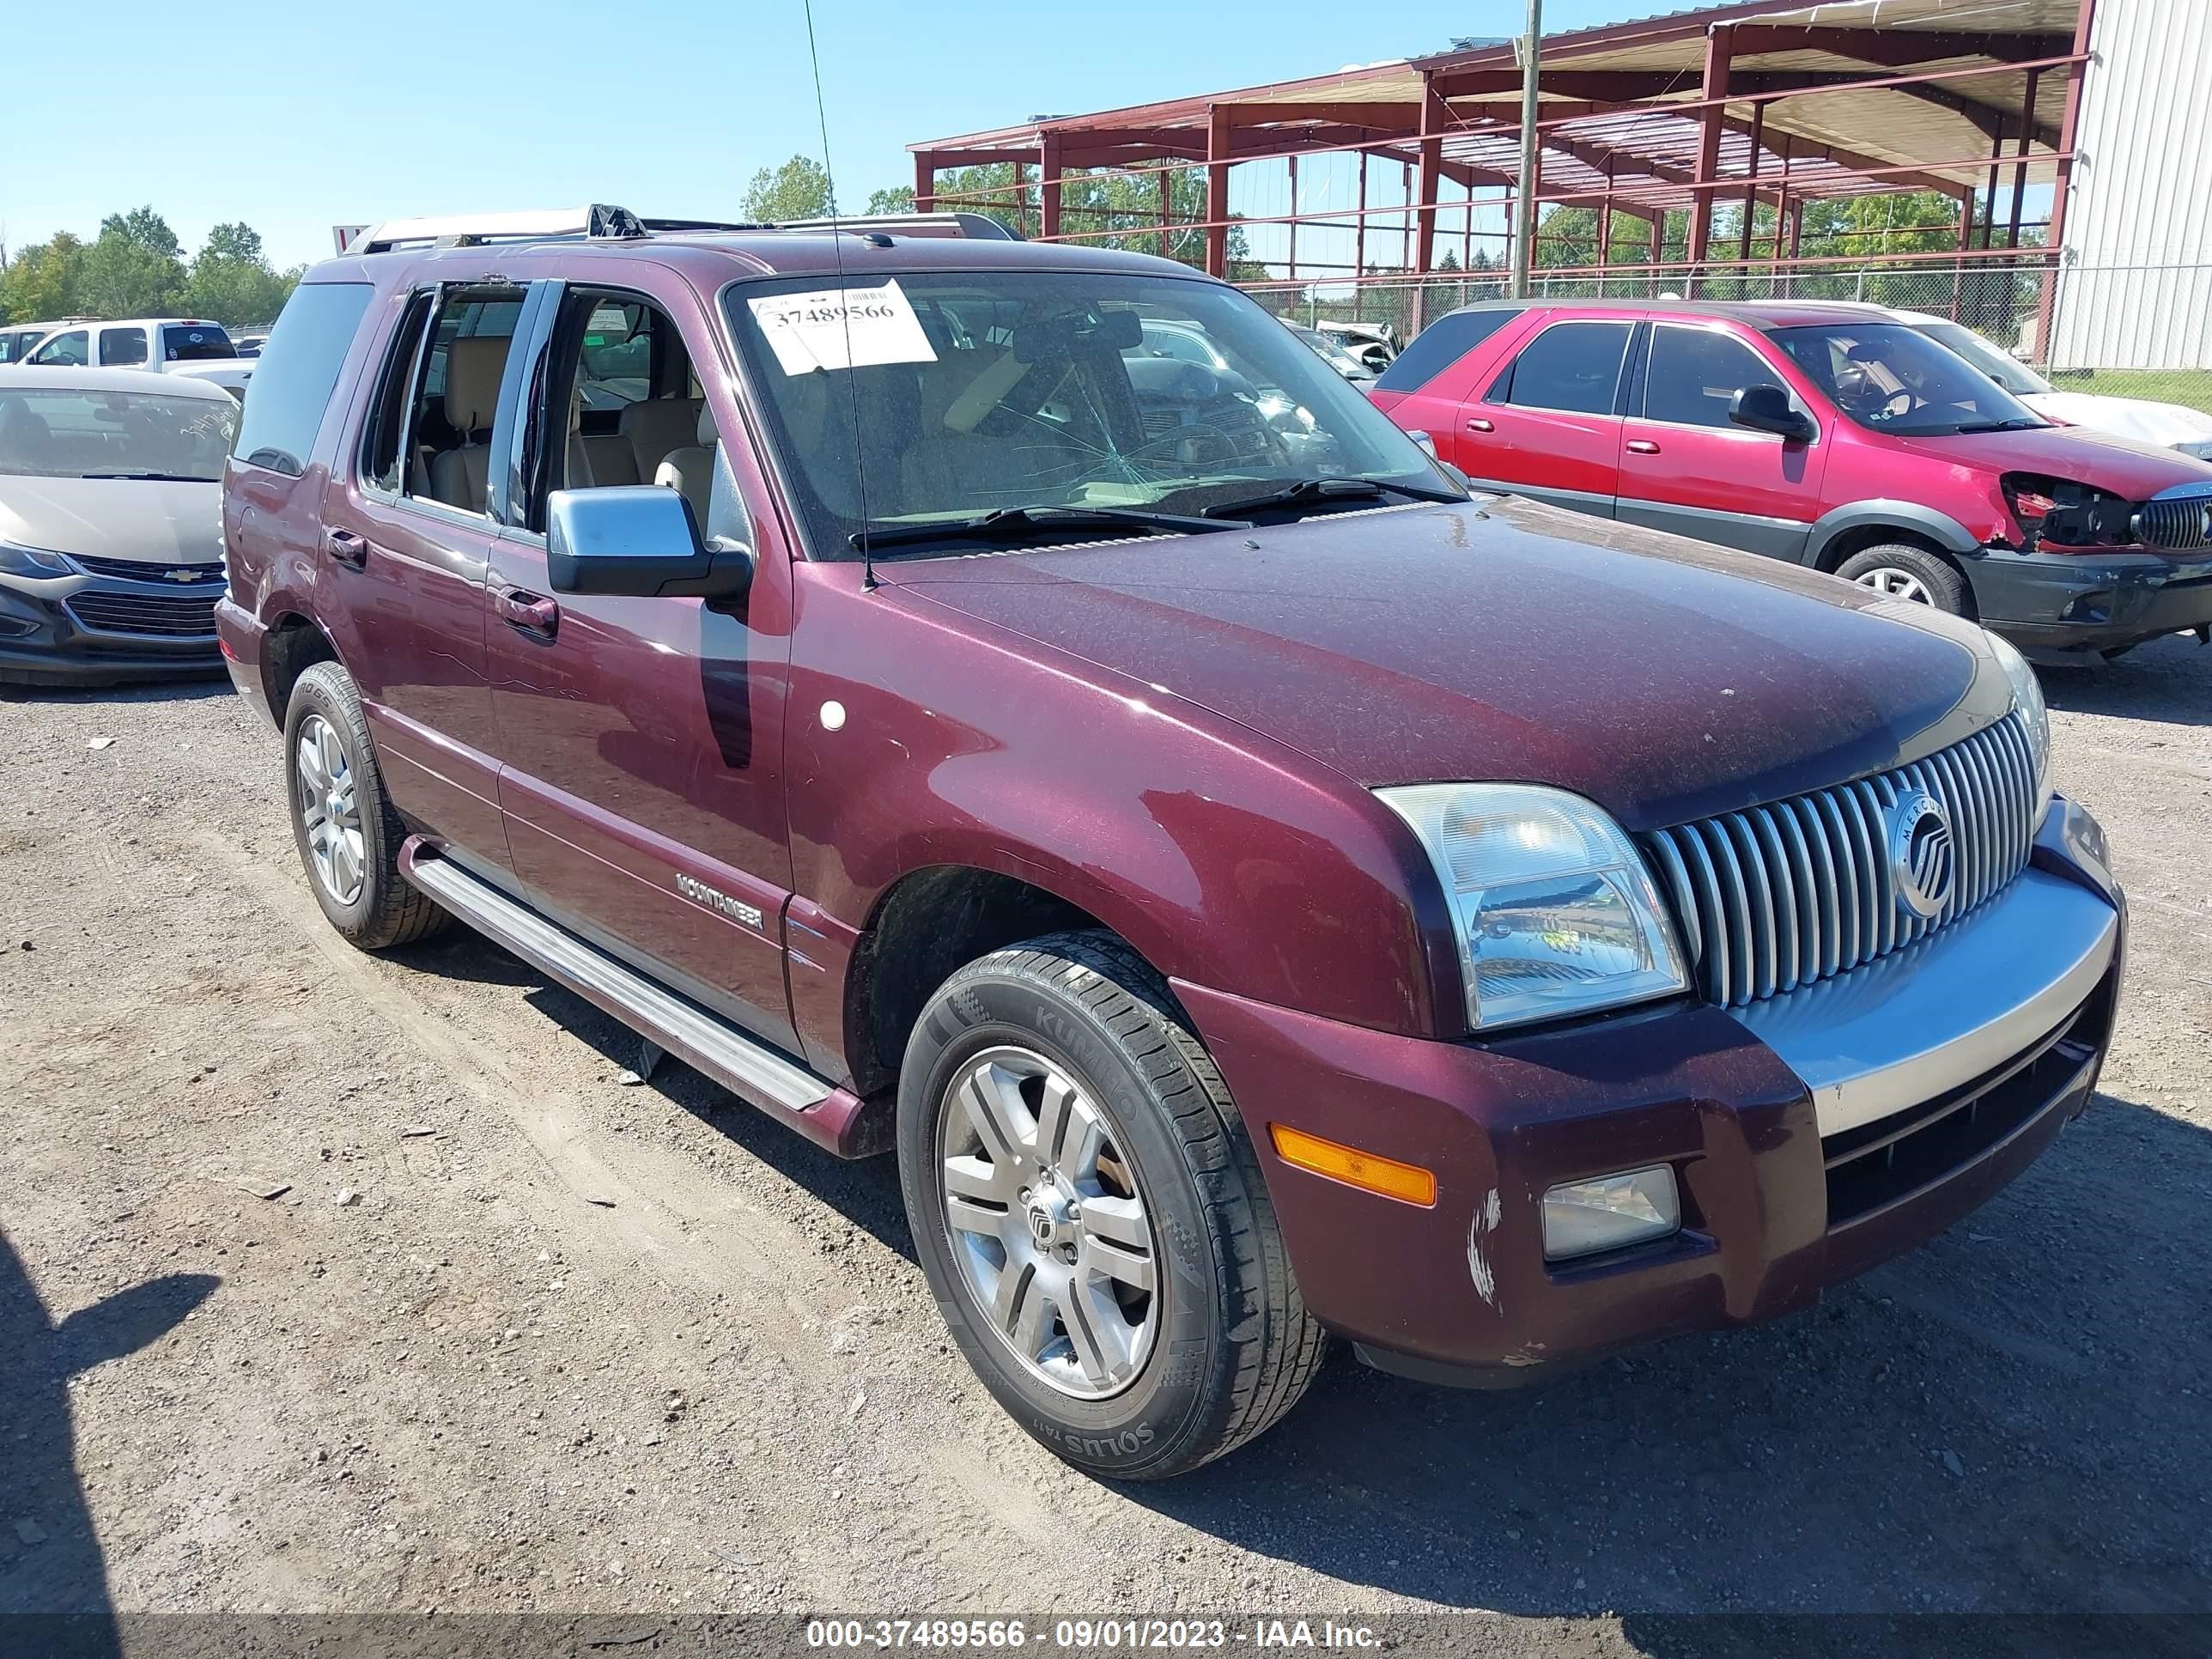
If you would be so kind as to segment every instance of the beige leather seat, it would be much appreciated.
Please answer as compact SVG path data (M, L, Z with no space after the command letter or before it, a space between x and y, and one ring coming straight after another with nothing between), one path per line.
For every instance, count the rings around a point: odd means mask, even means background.
M626 482L639 483L653 479L661 463L672 451L696 445L704 400L700 397L650 398L627 405L619 417L619 434L630 447L635 472ZM616 481L601 476L599 483Z
M654 484L676 489L690 506L695 523L706 534L712 487L714 477L719 433L712 414L702 401L695 422L696 444L670 450L652 475Z
M435 453L429 463L430 494L434 499L463 510L481 513L486 508L489 439L510 342L506 337L459 337L450 342L447 350L443 400L447 422L464 435L461 446Z

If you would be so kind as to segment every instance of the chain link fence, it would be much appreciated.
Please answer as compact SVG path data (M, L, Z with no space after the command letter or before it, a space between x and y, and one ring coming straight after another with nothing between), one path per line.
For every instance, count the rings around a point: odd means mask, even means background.
M1537 298L1652 300L1663 297L1722 301L1819 300L1856 301L1932 314L1964 324L2063 391L2081 391L2179 404L2212 414L2212 265L2143 264L2088 266L2057 261L2039 249L2016 256L1860 263L1824 261L1617 270L1537 270L1531 287ZM1401 347L1428 321L1465 304L1507 295L1510 273L1498 267L1413 276L1370 276L1360 281L1249 282L1242 285L1270 312L1310 326L1334 320L1388 326Z

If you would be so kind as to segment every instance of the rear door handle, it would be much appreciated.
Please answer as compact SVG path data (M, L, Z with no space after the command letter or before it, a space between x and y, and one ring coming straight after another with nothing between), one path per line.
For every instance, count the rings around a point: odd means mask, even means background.
M1480 433L1492 433L1494 429L1493 422L1486 418L1474 417L1467 420L1465 423L1467 431Z
M494 607L503 620L519 629L550 640L556 634L561 612L556 600L532 594L524 590L510 587L496 591L493 596Z
M342 529L332 528L325 531L323 540L325 552L336 562L355 568L363 568L367 561L368 550L368 540L360 534Z
M1629 453L1643 455L1655 455L1660 453L1660 447L1656 441L1638 439L1627 441L1626 447Z

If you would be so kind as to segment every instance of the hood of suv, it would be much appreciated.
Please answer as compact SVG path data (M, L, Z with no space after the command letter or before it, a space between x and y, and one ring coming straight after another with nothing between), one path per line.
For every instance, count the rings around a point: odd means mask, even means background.
M1516 500L1338 514L1262 530L879 566L886 592L939 604L1117 672L1290 744L1364 786L1479 779L1544 783L1595 799L1632 828L1654 828L1829 785L1903 763L2001 718L2009 700L1979 629L1796 567Z
M224 557L220 483L64 478L0 475L0 539L52 551L170 566L219 562Z
M1990 472L2028 471L2091 484L2138 502L2176 484L2212 481L2212 466L2169 448L2155 447L2112 433L2070 425L2005 432L1919 437L1887 434L1890 442L1913 453L1952 465L1964 465Z

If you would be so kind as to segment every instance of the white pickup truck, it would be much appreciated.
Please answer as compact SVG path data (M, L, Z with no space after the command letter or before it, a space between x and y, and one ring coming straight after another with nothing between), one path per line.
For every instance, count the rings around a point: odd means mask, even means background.
M86 366L142 368L207 380L223 387L241 402L255 360L240 357L222 325L203 319L157 318L103 321L75 321L55 326L23 360L27 366Z

